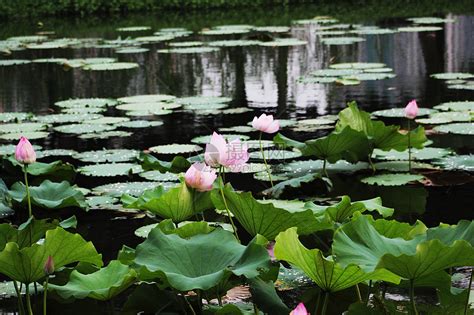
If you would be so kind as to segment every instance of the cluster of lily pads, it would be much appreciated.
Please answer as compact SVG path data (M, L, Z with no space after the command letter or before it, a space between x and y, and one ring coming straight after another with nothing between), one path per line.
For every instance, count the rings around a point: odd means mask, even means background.
M452 285L459 277L454 267L474 266L473 221L430 228L419 221L412 225L392 219L394 209L384 206L381 198L353 201L346 195L335 202L322 203L309 199L292 200L278 199L289 189L299 188L317 180L331 190L333 173L359 172L362 182L371 185L421 185L430 178L423 170L472 172L473 156L456 156L450 149L430 147L423 126L405 130L373 117L407 117L412 123L415 117L437 114L435 110L419 109L413 101L406 109L367 113L352 102L336 116L304 121L299 125L329 126L332 130L325 136L302 142L277 134L272 141L237 134L204 136L192 139L193 144L161 145L149 148L148 152L120 149L79 152L41 149L21 140L19 145L2 146L2 180L0 184L0 211L5 218L15 212L29 213L27 221L17 226L7 223L1 224L0 273L12 280L21 313L39 312L39 303L32 303L30 297L44 291L44 314L48 298L68 302L84 299L113 302L125 312L212 314L288 314L301 301L292 314L324 314L345 311L349 314L390 312L469 313L469 289ZM144 241L134 248L124 245L113 260L104 262L92 243L73 231L77 223L74 216L64 221L34 218L41 211L59 211L69 208L127 210L146 214L154 223L140 227L134 233ZM96 113L81 114L77 112L38 116L15 113L3 113L1 126L3 134L31 136L43 132L53 123L56 132L103 133L135 121L125 117L106 117ZM147 95L111 100L68 100L55 105L70 110L102 109L111 106L127 112L143 111L143 116L161 115L161 111L216 106L213 110L226 110L228 98L177 98L161 95ZM259 199L249 192L237 190L224 177L232 172L252 173L255 178L271 182ZM139 176L149 181L106 184L89 190L75 185L76 172L83 176L132 178ZM280 130L295 130L294 124L263 115L244 127L270 134ZM305 279L308 290L289 303L281 299L292 274ZM443 113L465 113L472 118L472 102L443 104L437 107ZM437 303L417 303L415 290L424 287L435 289ZM63 155L86 164L78 168L61 161L42 163L35 159L50 156ZM409 303L395 302L389 298L390 293L406 289L410 293ZM245 303L231 303L231 291L240 289L245 291ZM84 123L77 124L79 115L97 115ZM151 120L136 123L150 128L161 128ZM472 129L471 120L460 123ZM264 163L246 163L250 159Z

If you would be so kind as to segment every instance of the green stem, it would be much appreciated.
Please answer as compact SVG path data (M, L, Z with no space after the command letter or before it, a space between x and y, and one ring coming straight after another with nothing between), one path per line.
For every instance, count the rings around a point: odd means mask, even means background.
M363 302L361 292L359 287L357 283L355 286L358 299L361 304Z
M240 244L240 240L237 233L237 230L233 221L231 213L227 204L223 188L224 188L224 182L222 176L222 166L219 170L219 176L221 179L221 184L219 185L220 191L225 207L228 217L233 229L234 234L236 238L239 242Z
M254 310L254 314L257 315L259 314L259 310L257 305L254 303L253 304Z
M467 287L468 291L467 296L464 309L464 315L466 315L468 314L469 306L469 301L471 288L473 280L473 276L474 268L471 268L471 273L468 288Z
M47 292L48 288L49 276L46 276L46 279L43 286L44 286L43 301L43 315L46 315L47 313Z
M33 311L32 311L30 295L29 288L29 284L25 284L26 294L26 301L28 313L29 315L33 315Z
M321 314L321 315L325 315L326 313L329 300L329 292L325 292L325 295L322 309Z
M328 175L326 167L327 161L325 158L323 161L323 173L325 177L329 178L329 175Z
M14 280L13 283L14 283L14 287L16 292L18 301L19 313L21 315L23 315L25 311L24 308L23 299L22 301L21 291L18 287L17 281Z
M410 297L411 305L413 313L413 314L418 315L418 311L417 310L415 301L414 296L414 280L412 279L410 279Z
M410 118L408 121L408 156L409 168L409 172L410 174L412 170L411 161L411 141L410 122Z
M24 174L24 177L26 189L27 199L28 205L29 217L32 217L32 208L31 204L30 193L28 181L27 170L27 164L24 164L23 170Z
M371 151L368 155L368 161L373 173L377 172L376 171L376 169L371 157L372 153Z
M369 305L370 297L371 290L373 282L372 284L372 280L369 280L368 292L367 297L367 305Z
M259 144L263 160L268 176L272 187L274 186L271 175L270 169L267 163L267 160L266 160L263 148L262 139L262 132L260 132L259 140Z
M315 315L319 313L317 312L320 304L321 296L321 290L319 290L318 296L315 307L314 313Z
M196 313L194 309L191 304L186 297L184 293L183 296L183 297L186 303L190 309L192 314L195 315L196 315Z

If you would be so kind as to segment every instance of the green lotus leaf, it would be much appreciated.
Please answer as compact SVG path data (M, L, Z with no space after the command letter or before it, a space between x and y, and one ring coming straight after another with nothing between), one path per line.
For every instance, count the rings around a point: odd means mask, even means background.
M427 239L432 240L436 239L442 242L447 245L452 245L455 241L460 240L464 240L471 244L471 246L474 246L474 221L460 220L457 225L453 225L441 224L437 227L431 228L427 230Z
M91 196L86 198L86 202L89 207L89 208L96 209L108 209L112 208L114 204L118 201L118 199L110 196Z
M405 173L395 173L393 174L384 174L376 175L368 177L361 179L361 182L365 183L369 185L392 186L402 186L407 184L411 182L419 181L425 178L421 175Z
M470 113L467 111L462 112L460 111L449 111L447 112L441 112L430 115L430 118L435 119L441 120L444 119L445 121L452 122L470 122L472 119Z
M22 137L22 136L27 138L30 140L47 138L48 137L50 133L49 132L37 131L33 131L29 132L23 132L0 134L0 139L12 141L16 141Z
M147 95L138 95L123 97L118 99L119 102L126 103L147 103L166 102L171 101L175 99L176 97L171 95L157 94L149 94Z
M208 45L212 47L237 47L254 46L258 45L262 42L261 41L255 40L223 40L219 41L214 41L208 42Z
M470 123L450 123L452 124L448 124L439 126L433 128L433 130L442 133L446 133L464 135L474 135L474 124Z
M305 161L297 161L273 167L275 168L275 174L280 175L284 175L288 176L295 177L303 176L309 172L320 172L321 174L324 162L323 160L307 160ZM329 174L330 173L353 173L362 170L368 169L368 163L364 162L360 162L353 164L342 160L335 163L327 163L326 167Z
M144 128L155 127L163 125L163 122L161 121L156 121L138 120L131 120L133 121L129 121L116 124L117 127L126 128Z
M291 30L290 27L284 26L257 26L259 27L255 27L251 30L259 32L280 33L287 33Z
M280 197L286 189L291 187L296 188L301 187L303 183L309 183L314 181L318 179L325 180L319 172L315 174L307 174L300 177L291 178L274 185L274 186L263 191L264 195L270 195L276 198Z
M414 18L408 18L407 20L417 24L438 24L451 23L455 21L455 20L447 18L433 17L418 17Z
M172 187L176 185L176 183L156 182L148 182L121 182L102 185L97 187L93 188L93 192L100 195L104 195L114 197L120 197L124 194L128 194L134 196L138 196L142 194L146 190L155 188L158 185L162 185L166 187Z
M132 163L106 163L104 164L99 164L87 165L79 168L78 172L86 176L106 177L121 176L127 176L131 174L138 173L142 171L142 169L140 165Z
M170 218L175 222L179 222L188 218L197 213L213 208L213 206L209 192L199 192L191 188L188 188L184 182L177 187L172 188L166 191L161 185L154 189L148 190L137 198L135 198L129 195L124 195L121 200L126 208L133 208L148 211L166 219Z
M405 117L405 115L404 108L392 108L390 109L380 110L372 112L372 115L380 117L397 118L401 118ZM427 116L433 114L437 112L437 110L428 108L419 108L419 111L417 117L423 116Z
M167 182L179 181L179 177L177 174L169 172L163 173L157 170L153 170L155 171L147 171L139 174L139 176L146 179L151 181L162 182L162 181Z
M47 289L55 292L64 299L74 298L76 299L91 298L96 300L105 301L109 300L122 292L132 285L135 282L137 275L136 271L127 266L122 264L118 261L114 260L109 263L109 265L97 271L90 274L82 274L75 269L70 275L69 280L65 285L58 285L50 284Z
M411 160L430 160L439 159L444 157L452 153L451 149L430 147L419 149L411 149ZM403 151L401 152L393 150L387 151L378 150L376 149L373 154L373 158L381 160L401 160L408 161L409 155L408 150Z
M459 111L463 112L464 111L474 111L474 101L450 101L452 102L447 102L434 106L434 108L439 110L446 111Z
M327 292L337 292L353 286L367 280L381 280L394 283L399 283L399 277L385 270L381 269L367 272L360 267L354 264L349 264L345 266L335 262L332 257L324 257L322 252L317 249L310 250L303 246L298 238L297 229L293 227L279 234L276 239L276 243L274 249L275 257L280 260L284 260L304 271L321 289Z
M185 47L166 49L162 49L158 50L158 53L169 54L190 54L209 53L218 52L220 48L214 47L206 47L202 46L204 47Z
M44 277L43 267L49 255L53 257L56 270L66 265L77 262L84 262L93 264L97 266L102 266L102 259L91 242L87 242L78 234L69 233L60 227L57 228L46 232L45 240L41 245L37 244L20 249L17 243L13 242L7 243L3 251L0 252L0 272L13 280L28 284L39 280Z
M447 80L465 79L469 79L474 78L474 74L468 73L452 72L448 72L446 73L435 73L430 75L430 77L432 77L436 79Z
M93 108L100 107L114 106L118 103L117 100L112 99L98 98L86 98L82 99L81 98L77 99L71 99L57 102L53 105L63 108L82 108L95 107Z
M116 109L131 112L136 111L147 112L152 113L162 111L171 110L180 108L182 105L177 103L161 102L129 102L116 106Z
M106 124L104 125L111 124L116 124L130 121L130 118L124 117L116 117L104 116L99 118L83 121L83 123L90 124Z
M107 139L113 137L128 137L132 135L132 132L120 131L104 131L106 132L94 133L85 133L80 135L79 138L82 139ZM118 127L115 124L114 128Z
M82 152L74 154L72 157L83 162L103 163L108 162L126 162L134 160L138 158L138 151L125 149L102 149L104 150L90 151Z
M315 231L332 228L330 224L319 220L315 217L312 210L308 209L296 209L292 207L284 208L280 208L270 203L261 202L253 197L250 192L245 192L239 193L233 191L229 184L224 189L224 195L230 211L250 235L255 236L258 234L263 236L269 240L273 240L279 233L293 226L298 227L301 234L309 234ZM212 193L212 199L217 209L226 209L219 191L215 190Z
M22 112L4 112L0 113L0 122L18 122L30 119L31 118L33 118L33 114L26 113Z
M57 209L69 207L73 207L86 208L85 198L82 192L78 190L75 186L71 186L69 182L63 181L59 183L55 183L45 179L39 186L30 186L30 195L32 204L43 208L52 209ZM26 188L23 183L17 182L11 187L10 194L13 200L20 203L26 204L27 201Z
M48 163L36 162L28 166L27 171L29 175L36 177L39 179L48 179L52 181L61 181L65 180L71 182L74 180L76 173L74 166L68 163L65 163L59 160L54 162ZM19 163L13 156L3 160L3 170L7 173L17 176L21 176L23 172L23 165Z
M247 246L241 245L235 238L232 233L221 229L217 229L209 233L196 235L186 239L174 234L164 234L160 228L155 228L150 233L145 241L136 248L135 264L144 267L150 272L169 283L171 287L179 291L186 291L198 289L207 290L217 286L228 279L232 274L249 278L257 277L261 271L269 269L270 265L270 259L266 250L262 245L257 245L254 240Z
M287 306L283 303L281 299L276 292L274 283L271 281L266 281L260 278L261 277L257 277L249 280L250 289L254 303L264 312L268 314L277 315L287 315L290 311Z
M18 59L7 59L3 60L0 60L0 67L5 66L9 66L22 65L31 63L31 61L30 60Z
M171 219L165 219L159 223L147 225L139 228L134 232L136 236L144 238L148 237L148 234L157 226L161 229L163 233L168 234L176 234L183 238L189 238L196 235L201 234L205 234L209 233L215 229L215 227L209 225L209 223L205 221L196 222L192 221L186 221L179 223L177 228Z
M442 27L434 26L410 26L406 27L399 27L398 30L400 32L427 32L440 31L444 29Z
M184 41L182 42L172 42L168 44L170 48L171 47L194 47L203 46L205 43L201 41Z
M387 66L383 63L371 63L359 62L355 62L353 63L339 63L330 65L330 68L335 69L356 69L363 70L377 68L383 68Z
M444 169L451 170L461 170L465 171L474 172L474 155L459 155L455 156L450 156L439 159L433 162L435 164L440 166Z
M193 96L189 97L177 98L175 101L180 104L185 105L203 105L203 106L211 104L217 104L228 103L232 101L232 99L227 97L207 96Z
M10 195L9 194L8 188L2 179L0 179L0 218L2 218L13 214L14 212L12 208L11 199Z
M31 132L42 131L48 128L48 124L28 122L23 122L21 123L13 123L1 124L0 127L0 133L12 133Z
M294 46L302 46L308 44L308 42L297 38L276 38L272 41L262 42L258 45L268 47L275 47Z
M321 39L321 43L328 45L348 45L356 43L365 41L365 39L361 37L326 37Z
M167 172L176 173L184 172L192 165L188 160L181 156L175 156L171 162L163 161L159 160L152 155L141 152L139 158L142 162L142 167L144 171L153 170L157 170L163 173Z
M229 142L234 140L237 139L244 141L250 139L250 137L245 135L233 134L223 134L222 136ZM211 137L210 135L207 135L203 136L198 136L192 139L191 141L192 143L201 144L205 144L210 142Z
M129 62L113 62L113 63L91 64L85 64L82 68L82 69L92 71L108 71L125 70L134 69L139 67L139 63Z
M192 144L170 144L166 145L160 145L152 147L149 148L150 151L159 154L172 154L189 153L193 153L198 152L202 150L202 148L196 145Z
M58 132L72 134L76 134L97 133L101 133L106 131L110 131L116 129L116 127L114 126L103 124L89 124L81 123L79 124L73 124L65 125L54 127L54 130Z
M122 32L133 32L146 31L151 30L151 27L149 26L131 26L127 27L121 27L116 29L117 31Z
M385 170L391 172L409 172L409 166L407 161L385 161L387 162L382 162L374 163L374 165L375 169L380 170ZM426 163L416 162L412 161L411 166L412 169L438 169L438 168L430 164Z

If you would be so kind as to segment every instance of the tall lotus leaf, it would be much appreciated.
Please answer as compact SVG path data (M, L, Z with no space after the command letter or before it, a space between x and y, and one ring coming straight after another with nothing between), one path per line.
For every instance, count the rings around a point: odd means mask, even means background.
M145 171L150 170L158 170L163 173L168 172L176 173L185 172L189 168L191 164L188 160L181 156L175 156L171 162L163 161L159 160L155 157L149 154L142 153L139 154L139 159L142 163L142 167Z
M430 240L434 239L438 239L447 245L451 245L457 240L464 240L471 244L471 246L474 246L474 221L460 220L457 225L450 225L442 224L438 227L427 229L427 239Z
M72 297L77 299L90 298L98 300L105 301L110 299L122 292L129 287L135 282L137 276L136 271L127 266L122 264L118 261L111 261L108 266L90 274L85 275L80 273L76 270L72 271L68 282L62 286L50 284L48 288L50 290L56 291L62 298L67 299Z
M217 229L207 234L196 235L188 239L184 239L175 234L164 234L158 226L151 231L146 240L136 248L135 265L144 267L166 282L175 289L181 291L187 291L196 289L207 290L216 286L233 274L253 278L259 275L262 269L269 269L270 261L266 249L252 241L248 246L241 245L230 232L221 229Z
M267 189L262 193L270 195L276 198L278 198L288 187L299 188L303 183L307 183L312 182L318 179L325 180L319 173L315 173L317 174L307 174L303 176L298 177L286 180L274 185L273 187Z
M27 170L28 174L37 177L44 179L48 179L54 181L63 181L65 180L71 182L74 180L76 173L74 166L68 163L65 163L61 161L53 161L55 162L48 163L36 162L28 166ZM22 164L15 160L16 159L12 156L7 159L3 159L3 166L6 172L10 173L17 176L22 176Z
M303 208L297 209L292 207L284 208L278 207L271 203L263 203L254 198L250 192L245 192L239 193L233 191L229 184L224 189L224 195L229 209L244 228L254 237L258 234L262 235L269 240L273 240L280 232L284 231L290 227L297 226L301 234L309 234L318 230L328 229L332 228L332 225L316 218L312 210ZM217 209L225 209L225 207L222 197L215 189L212 194L212 199Z
M11 209L11 199L6 185L2 179L0 179L0 217L4 217L13 214L13 209Z
M66 181L59 183L55 183L45 179L39 186L30 187L30 195L32 204L43 208L56 209L68 207L73 207L86 208L87 206L83 193L79 190L72 186ZM12 187L10 191L11 196L15 201L26 204L27 200L26 192L26 188L23 183L17 182Z
M31 283L44 277L43 267L49 255L53 257L56 269L75 262L87 262L98 266L102 266L102 260L91 242L87 242L78 234L70 233L59 227L46 232L45 240L43 244L35 244L30 247L20 249L17 243L11 242L7 243L4 249L0 254L0 272L12 279L24 283Z
M178 187L172 188L165 193L162 185L155 189L147 191L138 198L134 198L128 195L121 199L127 208L135 208L149 211L164 218L169 218L176 222L182 221L197 213L213 208L213 206L209 192L199 192L194 189L190 188L183 182Z
M365 272L362 268L354 264L350 264L344 267L340 264L335 262L331 257L324 257L321 251L317 249L310 250L304 247L299 240L296 228L291 228L277 235L274 251L276 259L284 260L304 271L321 289L327 292L336 292L350 287L367 280L382 280L395 283L400 282L398 277L382 269L369 272Z

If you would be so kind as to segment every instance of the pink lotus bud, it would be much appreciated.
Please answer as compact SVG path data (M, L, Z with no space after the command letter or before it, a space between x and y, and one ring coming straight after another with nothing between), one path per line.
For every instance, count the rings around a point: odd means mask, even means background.
M54 273L55 270L53 257L50 255L49 255L44 265L44 272L46 275L50 275Z
M185 174L185 181L188 186L194 188L199 191L207 191L212 190L213 183L217 177L216 172L208 166L203 163L194 163L187 171Z
M405 117L409 119L414 119L418 114L418 108L416 100L411 100L405 108L404 110L405 114Z
M15 159L19 162L25 164L30 164L35 162L36 160L36 154L31 144L28 140L27 138L22 136L19 142L16 147L15 152Z
M302 302L297 305L297 306L294 310L290 312L290 315L310 315L309 311L308 313L303 303Z
M218 134L214 132L209 143L206 146L205 156L205 160L208 165L212 167L217 167L221 166L228 167L232 169L238 166L241 166L247 162L249 158L249 155L247 149L247 145L243 144L237 139L227 143L223 136Z
M280 127L279 122L278 120L274 120L272 115L269 115L263 114L258 118L255 116L252 122L252 127L262 132L269 133L274 133L278 131Z

